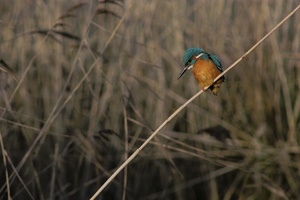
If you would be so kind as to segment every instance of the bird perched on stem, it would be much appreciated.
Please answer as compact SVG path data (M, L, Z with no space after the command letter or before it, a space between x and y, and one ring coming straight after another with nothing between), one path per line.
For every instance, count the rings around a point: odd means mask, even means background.
M216 95L218 94L220 87L221 84L225 81L225 77L223 76L218 79L215 83L213 83L214 79L223 72L222 67L220 60L216 55L205 52L203 49L199 48L189 48L186 52L183 58L184 67L180 74L179 73L178 80L187 70L192 69L193 74L196 80L199 84L203 90L207 86L211 85L210 88L213 94Z

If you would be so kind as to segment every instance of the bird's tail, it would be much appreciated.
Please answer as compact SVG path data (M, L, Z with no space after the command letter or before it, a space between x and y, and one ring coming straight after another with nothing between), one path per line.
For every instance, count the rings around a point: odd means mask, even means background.
M225 81L225 77L223 76L221 77L219 77L221 78L217 80L210 88L213 94L216 95L217 95L220 89L221 84Z

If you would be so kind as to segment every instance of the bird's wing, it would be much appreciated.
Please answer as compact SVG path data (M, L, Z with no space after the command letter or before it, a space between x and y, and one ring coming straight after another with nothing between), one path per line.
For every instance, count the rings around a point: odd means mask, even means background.
M209 54L209 56L216 66L217 66L218 70L221 70L219 71L223 72L222 67L221 61L220 60L217 56L213 54Z

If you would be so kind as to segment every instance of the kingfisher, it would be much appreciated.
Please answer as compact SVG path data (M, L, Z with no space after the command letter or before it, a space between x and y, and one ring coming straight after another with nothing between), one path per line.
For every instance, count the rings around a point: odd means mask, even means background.
M223 76L218 79L215 83L213 83L214 79L218 76L223 72L222 67L221 61L220 60L216 55L205 52L203 49L199 48L188 48L183 58L184 67L182 71L180 73L177 79L179 79L187 70L192 69L193 74L196 80L203 90L207 86L211 85L210 89L214 95L217 95L219 91L221 84L225 81L225 77Z

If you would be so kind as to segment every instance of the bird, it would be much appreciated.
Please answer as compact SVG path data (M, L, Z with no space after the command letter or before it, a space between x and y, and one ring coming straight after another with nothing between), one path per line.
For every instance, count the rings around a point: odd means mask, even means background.
M196 80L203 90L204 90L205 87L209 86L210 89L214 95L217 95L220 89L221 84L225 81L225 76L221 76L214 84L214 79L218 76L223 72L222 67L221 61L220 60L216 55L205 52L202 48L188 48L185 53L183 60L184 67L182 71L180 73L177 79L178 80L187 70L192 69L193 74Z

